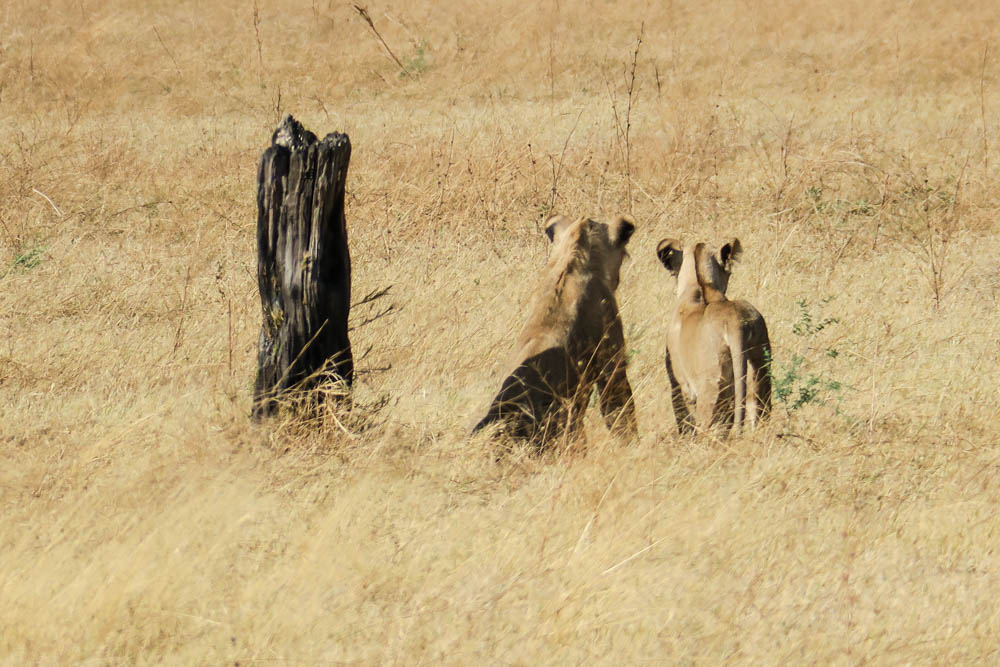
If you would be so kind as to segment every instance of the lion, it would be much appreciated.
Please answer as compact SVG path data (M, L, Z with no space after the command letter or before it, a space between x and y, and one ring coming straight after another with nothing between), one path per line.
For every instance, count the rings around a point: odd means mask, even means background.
M656 252L660 261L677 280L678 301L668 325L665 363L671 386L673 408L679 431L685 433L707 429L714 425L723 425L739 431L746 421L752 426L768 415L771 407L771 382L768 365L771 359L771 348L765 320L759 311L746 300L731 301L726 296L732 265L743 253L739 239L734 238L715 252L702 242L685 246L673 239L664 239L658 244Z
M608 224L582 217L574 221L555 214L546 220L545 231L552 244L549 259L533 298L529 318L518 339L510 371L484 417L473 429L474 433L493 423L501 423L503 430L512 437L544 445L564 435L578 434L593 388L597 387L599 407L609 429L618 436L633 437L637 432L632 390L627 377L623 328L615 296L627 244L635 229L635 220L624 214Z

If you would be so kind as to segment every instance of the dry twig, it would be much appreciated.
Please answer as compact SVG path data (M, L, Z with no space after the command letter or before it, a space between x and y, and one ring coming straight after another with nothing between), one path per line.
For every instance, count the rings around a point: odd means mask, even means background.
M394 54L384 39L374 25L373 21L366 8L357 5L353 5L354 8L362 18L369 26L372 31L378 39L388 54L397 65L402 72L406 72L406 68L399 58Z

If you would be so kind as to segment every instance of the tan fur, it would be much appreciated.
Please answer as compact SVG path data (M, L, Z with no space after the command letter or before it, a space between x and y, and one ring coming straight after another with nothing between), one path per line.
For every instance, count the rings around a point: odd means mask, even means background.
M609 225L584 218L574 220L554 215L546 221L546 232L553 244L548 262L532 302L529 318L519 337L510 371L485 416L473 429L478 430L493 422L503 422L510 435L543 443L569 430L570 436L578 430L593 388L597 386L600 408L609 430L630 437L637 433L631 387L627 378L623 331L615 295L626 245L634 229L634 220L622 215Z
M751 426L769 413L771 405L771 385L768 367L771 351L767 328L763 317L748 301L730 301L726 295L732 265L743 252L739 239L734 239L714 253L703 242L682 247L675 239L663 239L657 247L657 257L677 279L678 301L668 326L666 353L666 366L671 384L673 408L680 432L708 429L712 424L731 425L739 431L746 420Z

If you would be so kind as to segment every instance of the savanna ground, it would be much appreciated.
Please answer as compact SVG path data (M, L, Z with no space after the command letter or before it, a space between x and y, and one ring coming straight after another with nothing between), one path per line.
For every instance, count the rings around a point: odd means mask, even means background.
M996 662L1000 643L1000 467L997 177L1000 173L1000 9L992 2L853 0L840 3L678 2L379 2L366 8L398 65L350 3L257 1L199 3L9 0L0 11L0 656L5 663L309 663ZM347 131L353 142L347 209L356 298L391 285L388 297L352 312L359 375L356 415L328 414L317 423L248 420L261 314L255 278L256 161L287 111L318 133ZM510 455L497 462L489 444L466 434L495 391L548 246L540 222L550 210L605 219L630 209L638 221L619 291L640 424L641 440L626 446L609 438L598 419L588 421L586 454ZM781 397L766 428L729 441L676 436L663 363L665 324L675 287L653 253L662 236L719 241L737 235L746 247L729 294L750 299L768 318ZM399 312L359 325L392 303Z

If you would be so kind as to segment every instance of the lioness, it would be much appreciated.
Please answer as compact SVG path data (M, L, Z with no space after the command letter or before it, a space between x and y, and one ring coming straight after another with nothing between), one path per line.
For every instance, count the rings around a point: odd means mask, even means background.
M657 246L657 256L669 272L677 278L678 301L668 326L666 353L666 366L672 389L672 403L679 431L684 433L708 428L715 423L742 429L745 418L752 425L769 413L771 405L771 382L767 366L771 352L767 327L760 312L746 301L730 301L726 296L732 266L742 253L741 241L734 239L714 252L702 242L685 246L673 239L663 239Z
M552 244L549 260L533 299L529 319L521 333L510 371L484 418L473 428L474 432L494 422L501 422L511 436L530 440L541 446L567 432L571 435L578 430L594 385L598 391L600 408L609 430L628 437L636 434L635 410L626 370L623 330L615 295L626 245L636 228L633 218L620 215L611 225L584 218L573 221L558 214L547 219L545 231Z

